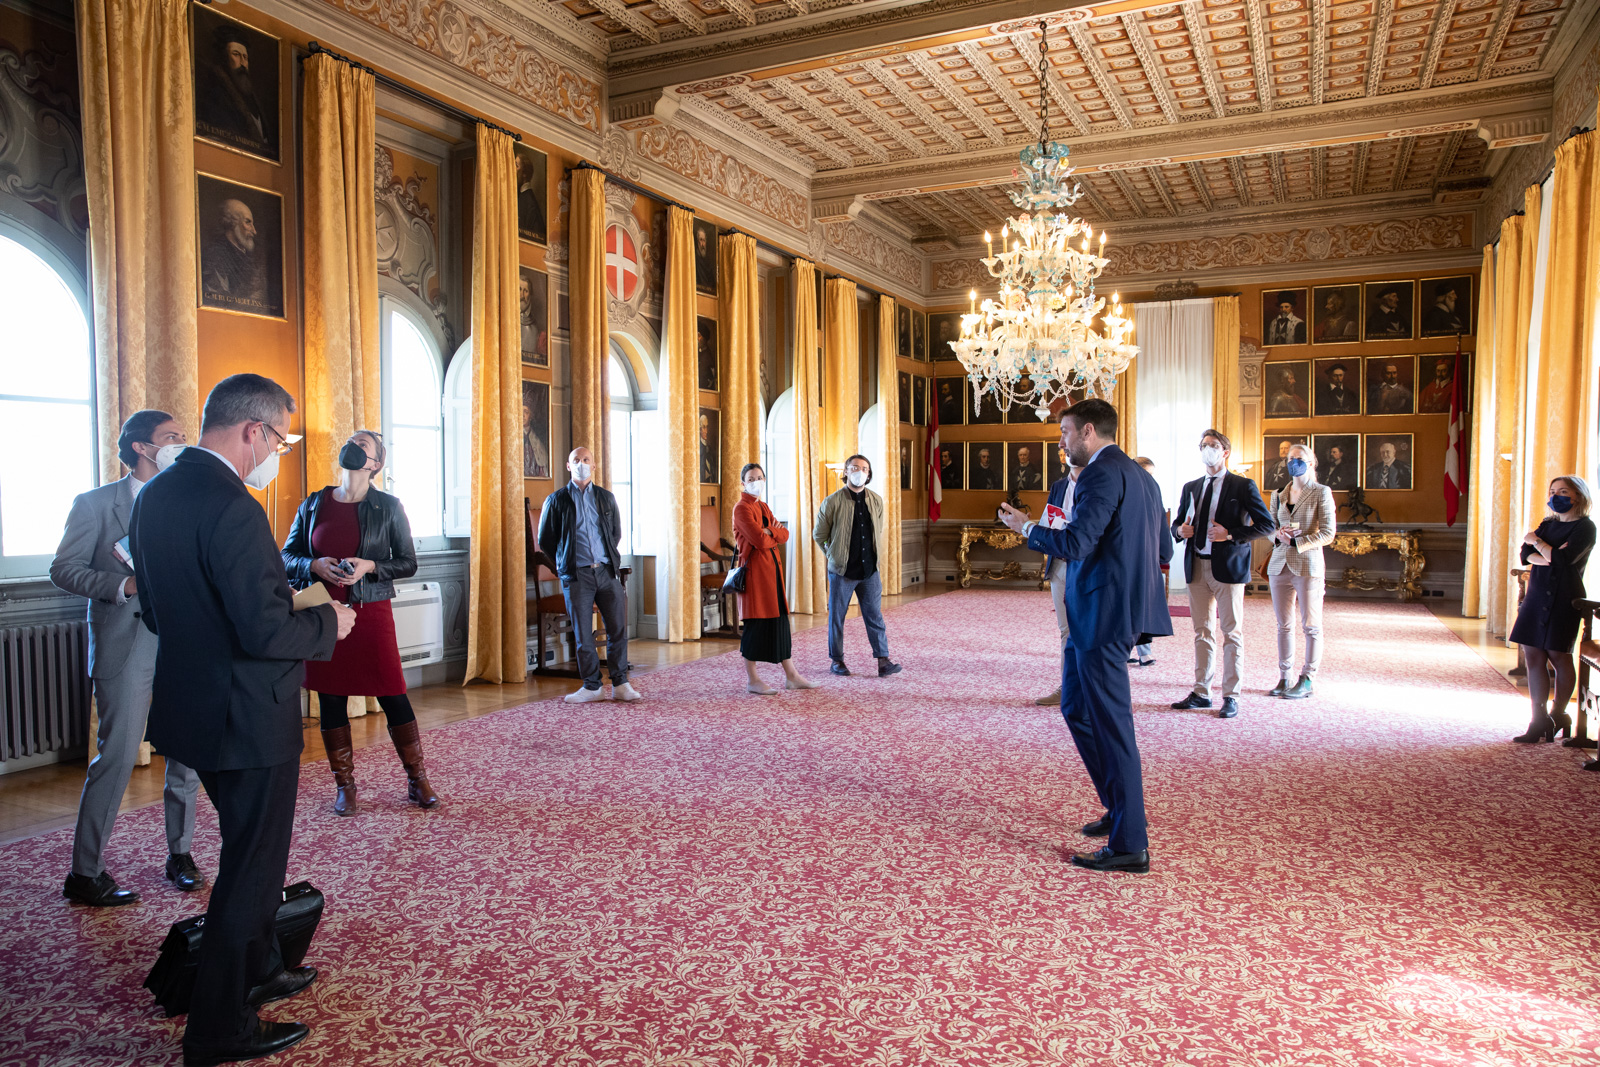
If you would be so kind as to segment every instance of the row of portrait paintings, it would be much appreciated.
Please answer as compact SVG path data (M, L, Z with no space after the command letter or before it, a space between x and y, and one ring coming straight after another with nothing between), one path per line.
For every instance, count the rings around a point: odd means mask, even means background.
M1367 490L1410 490L1414 488L1413 470L1414 436L1408 433L1267 435L1263 439L1264 466L1261 486L1264 491L1283 490L1292 480L1287 467L1290 448L1296 444L1310 447L1316 458L1316 479L1335 491L1349 490L1359 486Z
M1266 382L1263 418L1284 419L1361 415L1381 416L1450 413L1459 366L1456 353L1435 355L1377 356L1270 362L1263 367ZM1418 386L1419 362L1426 381Z
M931 404L936 408L940 425L1041 425L1035 408L1014 404L1008 409L1001 409L991 393L983 395L979 409L973 410L970 379L965 376L941 376L931 379L901 371L898 378L899 414L900 421L916 425L928 425L930 400L927 393L932 390ZM1029 388L1025 377L1018 385L1023 390Z
M952 442L940 444L938 459L941 488L945 490L988 490L1045 491L1068 473L1065 458L1057 443L1045 440L1002 442Z
M957 360L956 354L949 344L959 338L961 312L945 312L933 313L917 311L905 306L897 306L897 350L899 356L925 361Z
M1361 341L1391 341L1473 334L1472 278L1467 275L1424 279L1376 282L1267 290L1263 295L1262 339L1265 346L1354 343Z

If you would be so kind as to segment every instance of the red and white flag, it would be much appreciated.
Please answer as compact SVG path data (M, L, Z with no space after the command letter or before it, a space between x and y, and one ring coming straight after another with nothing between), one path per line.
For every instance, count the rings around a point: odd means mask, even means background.
M936 522L940 519L942 499L941 470L939 460L939 428L937 403L929 403L929 410L930 421L927 456L927 465L929 484L929 498L928 517L930 522Z
M1463 435L1464 416L1466 405L1466 369L1458 336L1448 430L1448 440L1443 479L1443 491L1447 525L1453 525L1457 518L1461 500L1466 491L1466 445Z

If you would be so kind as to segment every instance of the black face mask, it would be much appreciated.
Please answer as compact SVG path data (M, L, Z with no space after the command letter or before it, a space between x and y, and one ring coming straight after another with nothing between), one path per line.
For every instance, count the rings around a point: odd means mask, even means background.
M369 459L368 455L360 445L352 441L345 444L341 450L339 457L340 466L344 469L352 471L360 470L367 466Z

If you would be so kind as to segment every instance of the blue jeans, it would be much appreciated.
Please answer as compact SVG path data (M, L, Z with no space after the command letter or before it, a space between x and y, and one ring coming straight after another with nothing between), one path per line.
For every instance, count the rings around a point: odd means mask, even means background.
M875 570L872 575L862 580L853 580L829 572L828 577L829 592L828 603L828 647L830 658L836 661L843 661L843 631L845 619L853 596L858 600L874 657L888 658L887 638L881 610L881 579Z

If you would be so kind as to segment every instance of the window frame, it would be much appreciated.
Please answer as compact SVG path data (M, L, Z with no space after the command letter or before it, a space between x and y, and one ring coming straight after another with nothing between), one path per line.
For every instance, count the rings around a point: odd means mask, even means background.
M381 428L386 442L394 442L393 356L391 312L404 315L425 342L427 356L432 360L438 384L437 415L438 446L436 452L439 491L436 503L441 533L412 538L417 552L448 550L450 540L447 507L449 493L446 483L446 368L432 316L419 311L417 298L409 290L380 284L379 303L379 323L381 390ZM390 489L385 478L385 492Z
M90 416L90 464L89 481L82 491L86 492L103 485L102 440L97 382L96 341L87 287L80 267L41 234L9 216L0 213L0 237L11 240L43 261L64 285L82 313L88 342L88 396L86 401L63 401L50 398L50 402L73 406L86 405ZM0 579L36 579L48 576L54 553L53 549L50 553L9 556L0 553ZM25 401L36 399L18 394L14 398ZM4 500L0 498L0 509L4 509Z

